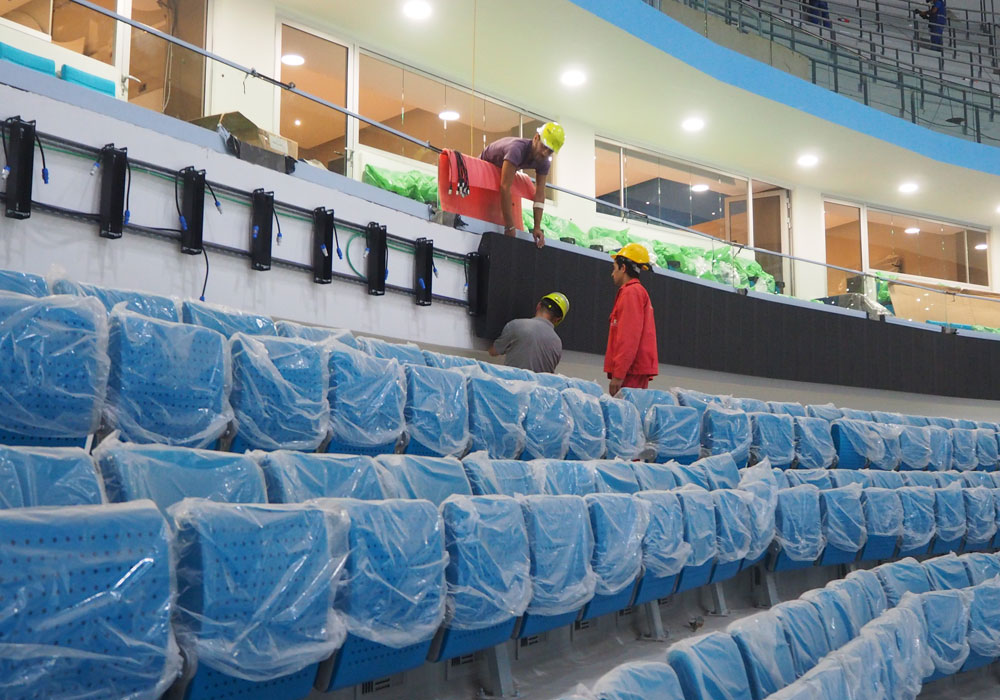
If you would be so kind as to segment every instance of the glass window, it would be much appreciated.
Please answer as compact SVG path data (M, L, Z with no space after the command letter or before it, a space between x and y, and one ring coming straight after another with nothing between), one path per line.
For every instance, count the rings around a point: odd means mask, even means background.
M115 20L80 5L64 0L9 0L0 3L0 17L35 31L51 36L53 43L110 65L114 63ZM117 0L94 0L95 4L110 10L117 11Z
M621 148L598 141L595 144L595 198L606 201L617 206L622 206L621 197ZM598 204L597 212L616 216L620 214L619 210Z
M824 202L824 219L826 243L826 261L830 264L855 270L862 270L861 225L861 212L859 207L828 202ZM863 278L853 273L827 268L827 295L835 295L849 292L864 293Z
M28 28L47 35L51 34L51 21L53 0L29 0L25 2L7 2L0 6L0 17Z
M986 231L968 229L966 232L967 240L969 284L989 286L988 242L987 244L988 235Z
M752 180L754 248L758 249L754 256L763 269L774 277L779 290L785 288L785 260L779 256L766 254L760 250L783 252L787 217L788 190L759 180Z

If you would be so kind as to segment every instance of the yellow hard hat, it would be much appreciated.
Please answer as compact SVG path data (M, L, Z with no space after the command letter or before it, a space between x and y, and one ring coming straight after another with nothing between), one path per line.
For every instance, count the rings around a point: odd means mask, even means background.
M547 300L551 300L559 309L561 313L561 317L553 323L557 326L567 316L570 306L568 298L563 294L559 292L553 292L542 297L542 301Z
M554 154L560 150L565 141L565 132L563 127L559 124L555 122L549 122L536 129L541 141L544 145L552 150Z
M643 265L650 268L650 259L648 249L640 243L632 242L624 246L618 251L611 254L613 259L619 256L626 258L639 265Z

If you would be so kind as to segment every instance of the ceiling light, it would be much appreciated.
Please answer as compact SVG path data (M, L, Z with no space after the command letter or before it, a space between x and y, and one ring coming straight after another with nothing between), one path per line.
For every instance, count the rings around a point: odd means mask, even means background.
M698 193L707 191L709 189L709 185L703 183L699 183L691 186L691 191Z
M281 61L284 65L291 66L302 66L305 62L304 57L298 54L293 54L284 54L281 59Z
M919 188L917 184L912 182L906 182L899 185L898 190L900 193L907 194L911 194L917 192Z
M981 250L979 251L987 250L988 246L987 243L979 243L974 246L975 250Z
M429 2L425 0L410 0L403 5L403 12L405 16L412 20L419 21L427 20L432 14L432 8Z
M445 110L438 114L440 120L447 122L448 121L453 121L459 119L459 113L455 111L451 110Z
M904 228L904 233L909 234L916 234L920 232L920 229L917 227L909 227L905 229Z
M581 70L573 68L575 69L569 69L562 73L560 80L564 86L571 87L578 87L582 85L586 82L586 74Z
M684 120L681 125L683 130L689 132L696 132L700 131L704 128L705 124L704 120L698 117L691 117Z
M802 167L813 167L818 164L819 160L817 156L813 154L802 154L797 160L797 164Z
M1000 213L1000 206L998 206L996 210L997 213Z
M301 120L299 119L295 119L294 121L294 125L297 126L301 126Z

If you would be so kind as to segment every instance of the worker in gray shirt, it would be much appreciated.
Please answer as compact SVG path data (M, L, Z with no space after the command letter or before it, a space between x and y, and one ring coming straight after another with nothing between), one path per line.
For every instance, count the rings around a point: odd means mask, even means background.
M535 316L531 318L512 320L506 324L501 334L490 348L489 352L491 356L505 356L505 365L538 372L553 373L561 358L562 348L561 340L554 330L569 312L569 302L565 294L555 292L546 295L537 303Z

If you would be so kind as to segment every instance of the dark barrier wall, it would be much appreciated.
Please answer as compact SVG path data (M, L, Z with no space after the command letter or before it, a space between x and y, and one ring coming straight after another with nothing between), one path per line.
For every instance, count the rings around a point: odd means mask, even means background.
M780 303L756 296L748 296L672 276L646 273L642 278L654 305L660 363L760 377L979 399L1000 399L1000 342L915 328L813 308ZM481 287L486 300L485 313L476 318L475 331L480 338L495 339L509 319L533 315L536 301L547 292L562 291L569 297L572 311L558 330L566 349L603 355L607 342L608 321L616 290L611 279L611 261L549 246L539 251L529 242L489 233L481 238L480 251L487 259L488 272Z

